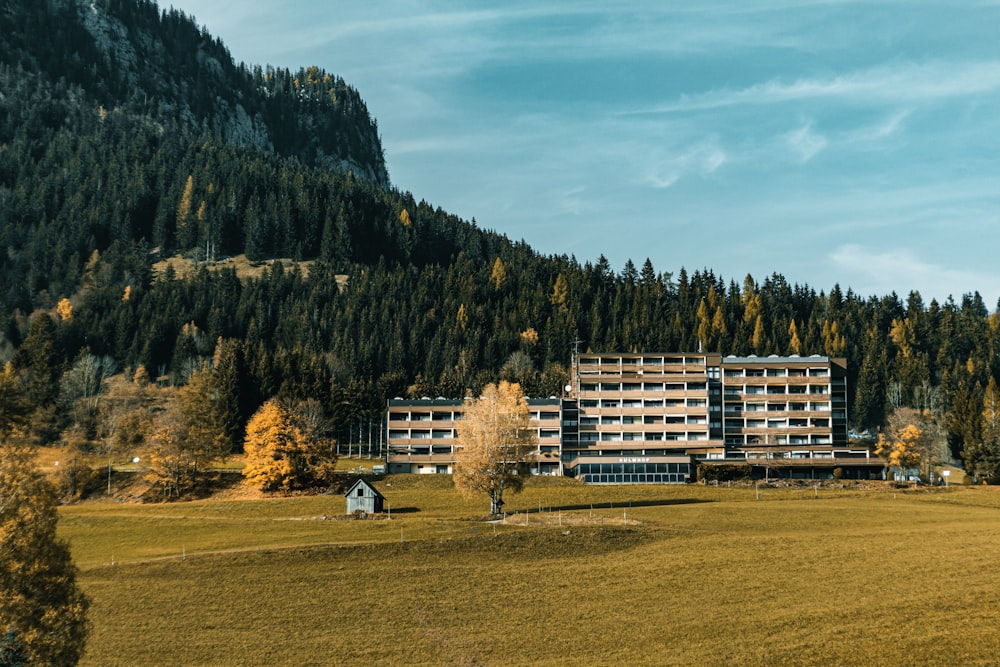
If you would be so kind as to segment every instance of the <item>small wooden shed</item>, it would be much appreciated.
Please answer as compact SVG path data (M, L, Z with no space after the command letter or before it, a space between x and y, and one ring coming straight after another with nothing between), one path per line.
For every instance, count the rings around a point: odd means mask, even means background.
M385 499L383 495L363 478L358 478L349 488L345 495L347 499L347 513L351 514L359 510L368 513L382 513L384 510L384 503Z

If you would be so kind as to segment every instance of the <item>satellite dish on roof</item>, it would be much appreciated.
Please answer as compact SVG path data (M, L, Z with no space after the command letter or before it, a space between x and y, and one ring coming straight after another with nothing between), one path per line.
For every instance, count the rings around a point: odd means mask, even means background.
M568 393L572 391L572 385L568 384L564 388L567 393Z

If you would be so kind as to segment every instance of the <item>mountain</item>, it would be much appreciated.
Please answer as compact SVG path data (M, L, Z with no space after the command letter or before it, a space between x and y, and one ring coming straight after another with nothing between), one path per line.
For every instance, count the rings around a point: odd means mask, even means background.
M59 295L73 295L85 286L85 269L96 251L105 265L105 276L145 276L154 260L180 252L195 260L215 260L244 253L253 261L284 257L328 260L343 269L356 262L450 262L467 238L475 245L494 236L391 189L376 126L358 92L336 76L312 66L296 72L234 63L225 46L176 10L161 11L148 0L12 0L0 9L0 234L7 255L0 257L0 310L9 313L52 307Z
M314 66L292 73L287 70L236 65L222 42L196 26L192 20L177 10L162 11L149 0L10 0L0 12L0 60L43 87L66 85L76 90L76 103L139 114L161 121L177 120L191 131L203 131L239 146L250 146L302 161L306 165L342 169L386 187L389 181L376 124L357 91L340 79Z

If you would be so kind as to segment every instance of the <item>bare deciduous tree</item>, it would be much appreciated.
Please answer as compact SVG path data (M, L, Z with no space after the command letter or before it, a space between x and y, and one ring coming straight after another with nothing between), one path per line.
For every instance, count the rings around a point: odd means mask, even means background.
M454 475L455 486L467 497L484 491L490 497L490 515L497 515L502 512L504 491L516 492L521 489L527 473L527 463L535 449L536 435L530 427L530 414L527 402L519 384L502 382L498 385L488 384L479 399L468 399L464 416L458 425L456 463Z

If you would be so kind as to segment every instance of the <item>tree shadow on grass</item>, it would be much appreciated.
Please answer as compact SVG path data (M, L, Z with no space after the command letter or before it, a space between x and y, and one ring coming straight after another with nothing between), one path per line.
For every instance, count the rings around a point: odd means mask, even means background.
M540 508L527 508L513 510L507 514L542 513L554 511L575 511L595 509L627 509L631 508L709 503L714 501L705 499L683 498L679 499L645 500L614 502L588 503L579 504L544 506Z

